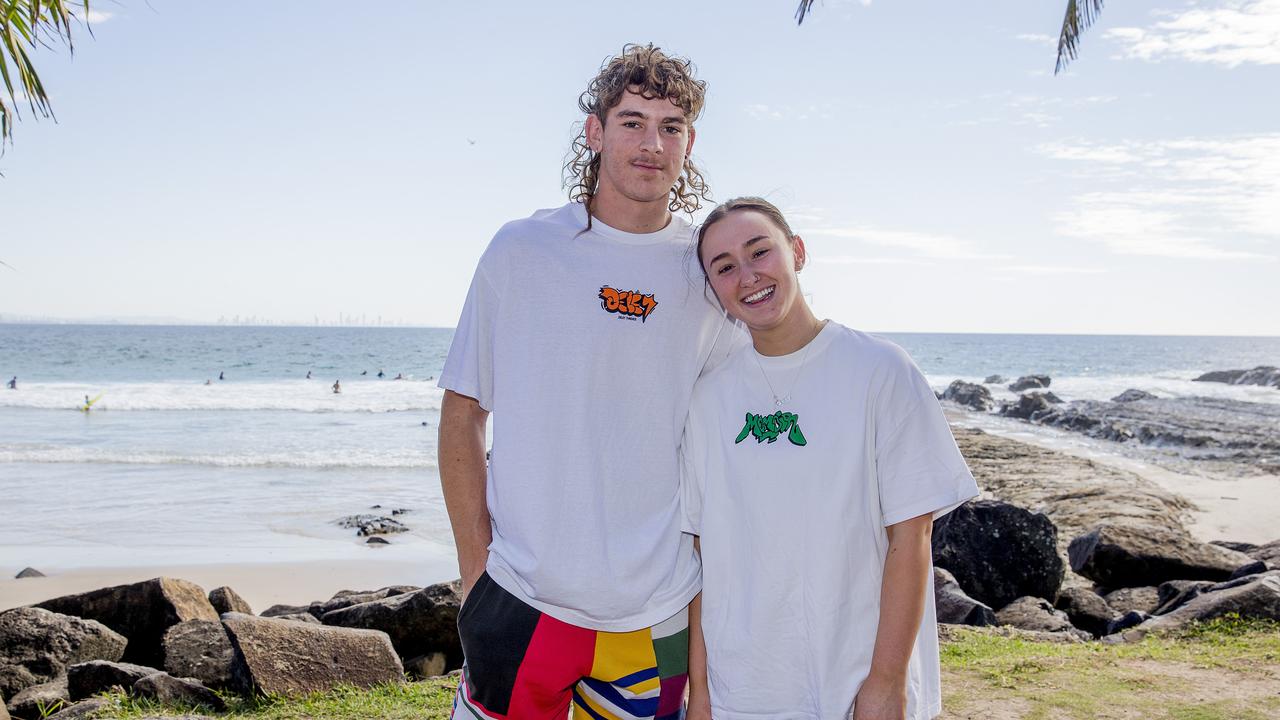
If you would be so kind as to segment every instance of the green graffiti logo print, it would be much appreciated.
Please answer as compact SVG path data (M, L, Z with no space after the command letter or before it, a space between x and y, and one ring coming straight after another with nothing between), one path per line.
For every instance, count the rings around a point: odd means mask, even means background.
M785 432L791 443L797 446L807 446L807 441L798 424L798 415L787 412L777 412L772 415L764 416L747 412L744 427L735 439L735 444L741 443L749 434L759 442L774 443L779 436Z

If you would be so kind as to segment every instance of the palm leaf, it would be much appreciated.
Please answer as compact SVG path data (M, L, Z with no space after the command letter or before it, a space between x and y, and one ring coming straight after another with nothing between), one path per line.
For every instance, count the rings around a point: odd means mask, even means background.
M815 0L800 0L800 2L795 15L798 25L802 23L806 16L811 10Z
M0 0L0 81L3 85L3 91L0 95L0 153L11 136L14 122L19 116L15 101L21 91L33 113L46 118L53 116L50 99L27 50L39 47L49 48L58 42L64 42L73 53L72 23L76 18L71 11L73 4L67 0ZM89 11L89 0L81 0L73 5L83 8L86 24Z
M1103 8L1103 0L1068 0L1067 6L1059 39L1055 75L1064 69L1069 62L1077 58L1078 44L1082 33L1092 25Z

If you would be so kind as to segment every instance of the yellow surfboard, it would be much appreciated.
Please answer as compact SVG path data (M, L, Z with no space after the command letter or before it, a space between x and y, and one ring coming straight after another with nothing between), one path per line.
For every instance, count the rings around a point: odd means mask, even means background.
M80 409L81 411L85 412L89 412L92 408L93 405L97 402L103 397L104 393L100 393L95 397L87 401Z

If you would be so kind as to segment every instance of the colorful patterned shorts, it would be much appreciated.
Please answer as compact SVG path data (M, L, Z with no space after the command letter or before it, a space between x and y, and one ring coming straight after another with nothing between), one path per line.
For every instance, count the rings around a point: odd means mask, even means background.
M460 612L458 622L465 662L452 714L453 720L493 719L530 720L565 720L572 702L574 720L678 720L688 673L688 608L651 628L630 632L596 631L564 623L527 605L492 581L486 573L475 583Z

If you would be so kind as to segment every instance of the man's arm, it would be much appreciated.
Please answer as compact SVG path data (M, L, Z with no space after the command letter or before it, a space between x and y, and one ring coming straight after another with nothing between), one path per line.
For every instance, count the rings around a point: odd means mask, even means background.
M701 624L701 605L702 595L700 591L689 604L689 644L687 670L688 694L687 720L710 720L711 716L707 670L707 658L705 642ZM700 553L700 537L695 536L694 541L695 548Z
M932 514L925 514L887 527L889 543L882 581L879 620L870 671L855 700L853 720L899 720L904 717L907 698L906 679L908 665L922 618L930 570L930 543L932 527Z
M484 570L492 537L491 521L486 502L486 427L489 414L475 399L446 390L442 404L438 440L439 470L444 498L456 545L464 598Z

